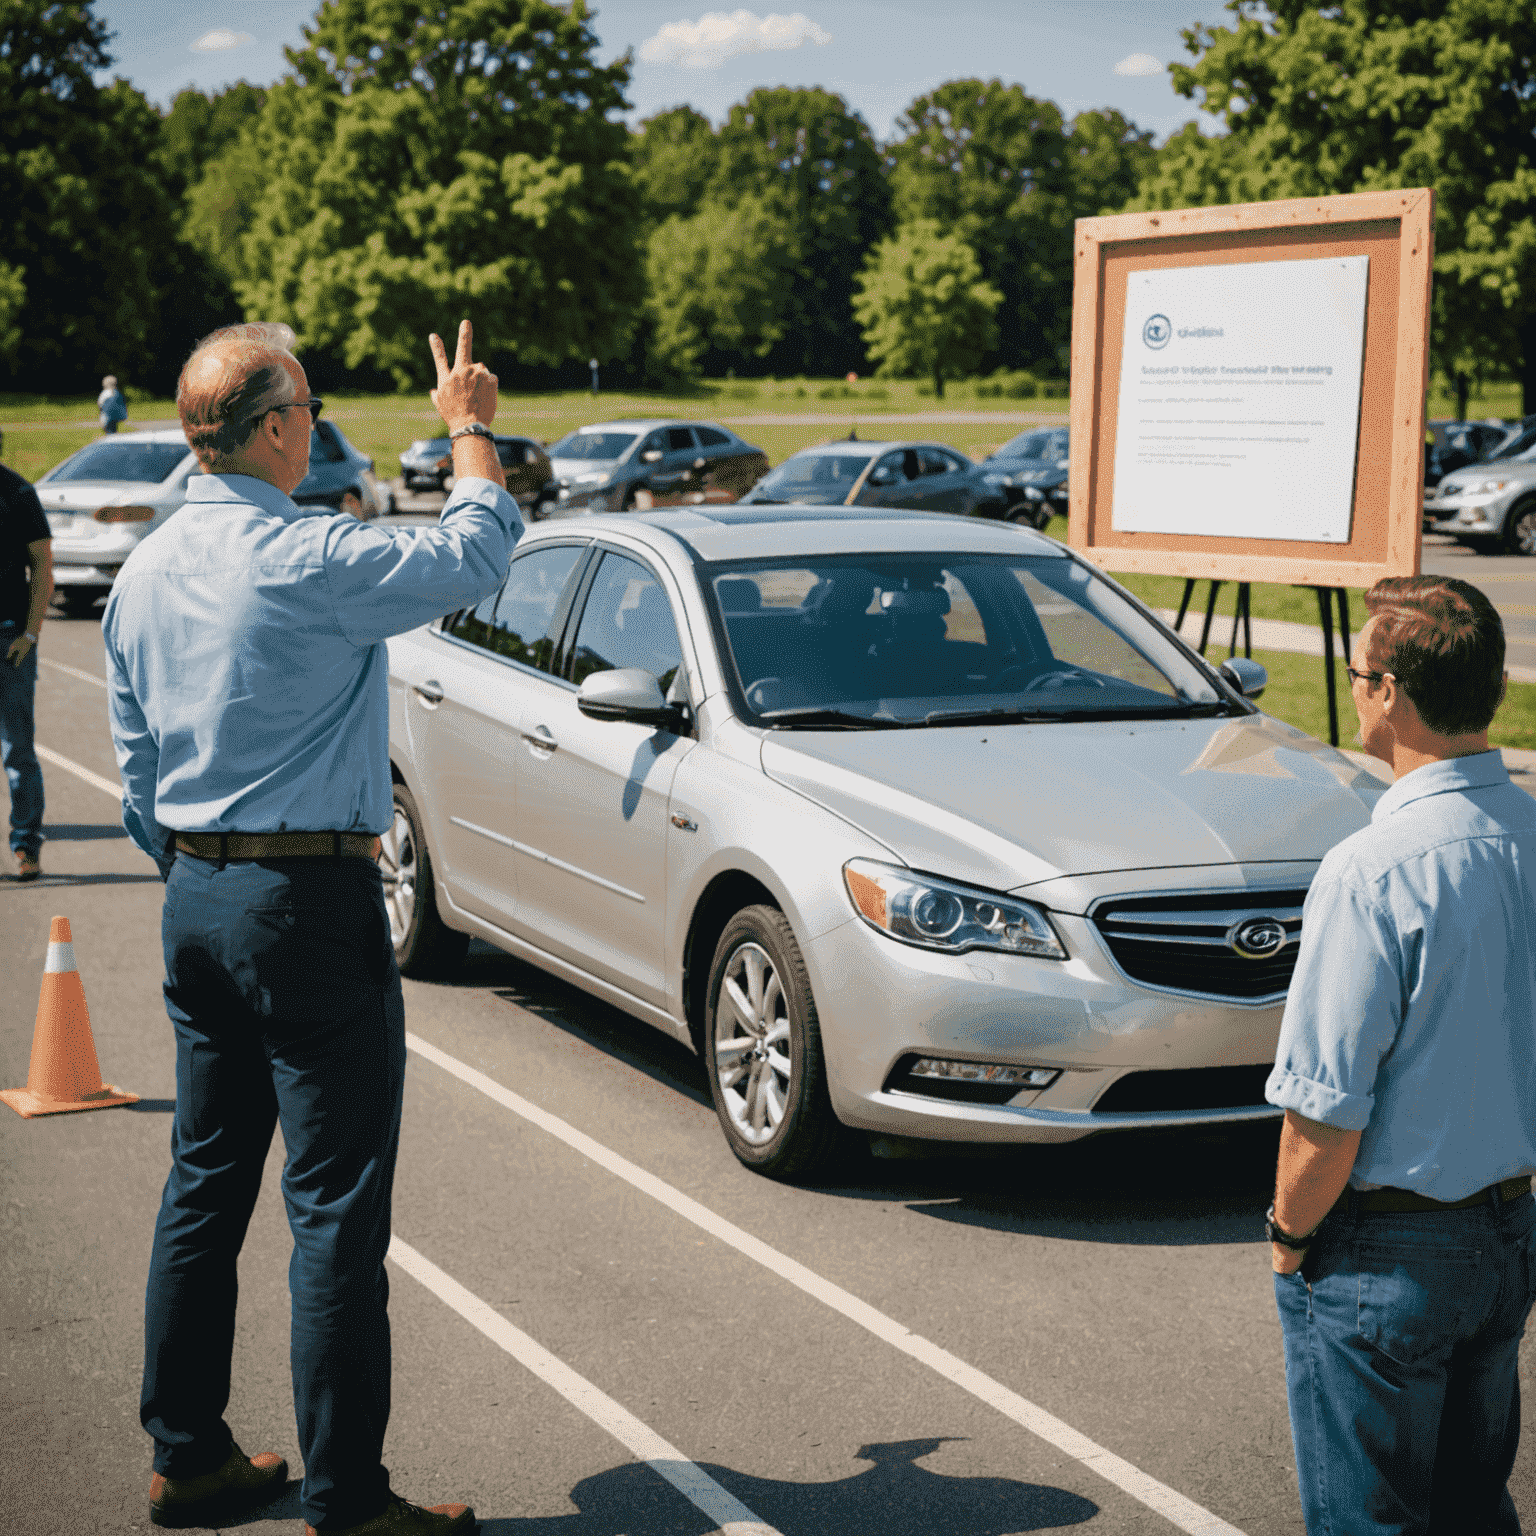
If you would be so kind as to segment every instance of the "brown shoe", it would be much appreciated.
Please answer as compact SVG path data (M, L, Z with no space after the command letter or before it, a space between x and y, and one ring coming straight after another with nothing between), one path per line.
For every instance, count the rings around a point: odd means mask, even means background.
M472 1509L460 1503L443 1504L426 1508L414 1505L391 1493L387 1507L372 1519L350 1527L318 1533L306 1523L305 1536L468 1536L479 1529Z
M15 879L20 882L29 882L38 879L41 873L40 859L38 855L20 852L15 855L16 868Z
M174 1478L155 1473L150 1486L150 1521L161 1527L195 1527L222 1524L229 1515L260 1504L263 1498L277 1492L287 1477L287 1461L273 1453L262 1453L248 1459L236 1444L232 1446L229 1456L216 1471L192 1478Z

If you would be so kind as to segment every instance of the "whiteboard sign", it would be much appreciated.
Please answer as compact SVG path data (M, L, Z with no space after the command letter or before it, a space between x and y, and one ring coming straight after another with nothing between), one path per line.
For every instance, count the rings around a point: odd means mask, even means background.
M1331 543L1349 543L1360 410L1369 256L1317 258L1139 270L1128 277L1120 378L1111 527L1116 531Z

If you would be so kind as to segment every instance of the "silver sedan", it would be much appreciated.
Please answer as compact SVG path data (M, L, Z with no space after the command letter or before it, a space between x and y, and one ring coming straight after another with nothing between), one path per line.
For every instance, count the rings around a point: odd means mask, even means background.
M692 1047L703 1059L724 1135L742 1163L776 1177L807 1177L834 1157L849 1130L945 1141L1066 1141L1105 1131L1260 1118L1308 884L1325 851L1366 822L1381 784L1323 745L1257 711L1264 671L1249 661L1214 671L1114 583L1049 539L1013 526L858 509L716 507L540 524L521 540L499 593L389 644L396 818L383 855L397 954L409 974L452 968L474 934L567 979Z

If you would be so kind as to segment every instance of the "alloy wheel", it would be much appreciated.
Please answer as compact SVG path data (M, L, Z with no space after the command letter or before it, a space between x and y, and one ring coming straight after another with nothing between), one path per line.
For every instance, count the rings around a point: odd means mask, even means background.
M792 1064L789 1052L790 1028L788 1001L771 957L760 945L750 942L741 944L729 957L721 984L720 1005L716 1011L714 1056L722 1098L734 1130L748 1143L759 1147L772 1139L784 1118L789 1097Z
M394 823L381 839L381 850L378 861L383 880L384 898L389 918L392 943L398 947L410 930L415 911L417 896L417 852L410 824L398 803L394 808Z
M1514 547L1521 554L1527 556L1536 555L1536 507L1523 509L1518 513L1514 526Z

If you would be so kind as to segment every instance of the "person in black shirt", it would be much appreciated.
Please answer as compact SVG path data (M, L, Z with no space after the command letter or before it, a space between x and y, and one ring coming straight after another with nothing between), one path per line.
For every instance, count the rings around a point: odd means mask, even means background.
M11 789L10 847L15 859L15 879L33 881L40 873L44 795L43 778L33 742L38 638L52 590L51 531L34 488L24 478L0 463L0 658L0 754Z

